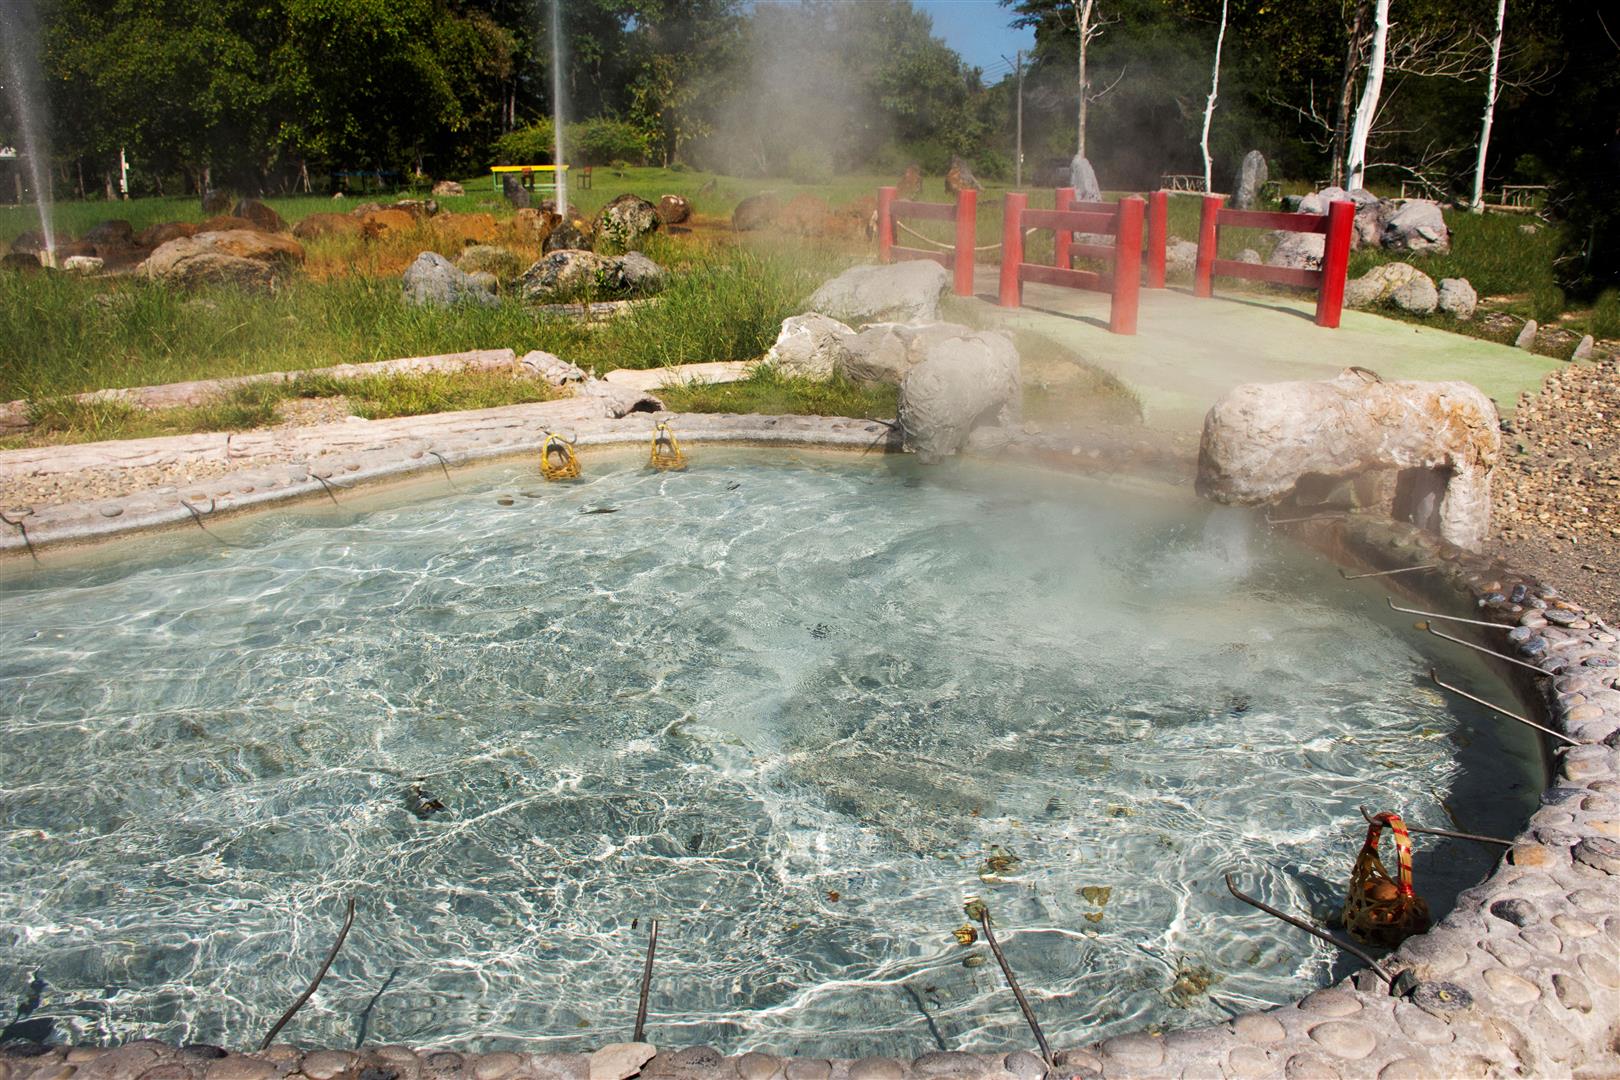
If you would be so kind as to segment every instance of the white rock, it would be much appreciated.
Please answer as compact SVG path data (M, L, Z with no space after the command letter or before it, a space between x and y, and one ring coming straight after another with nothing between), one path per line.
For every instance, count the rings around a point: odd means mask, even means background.
M913 321L938 319L939 299L950 285L951 276L944 267L932 261L916 260L883 265L856 266L823 284L810 299L809 309L851 323L858 323L882 320Z
M1299 269L1320 269L1325 251L1326 235L1318 233L1294 233L1290 232L1275 247L1267 263L1272 266Z
M1419 274L1395 290L1391 295L1391 300L1397 308L1417 314L1428 315L1434 313L1438 305L1438 294L1434 281L1425 274Z
M847 354L848 343L855 337L855 332L843 323L815 312L789 317L783 323L776 341L765 356L765 361L774 365L787 374L820 378L829 378L839 363Z
M544 378L553 385L560 386L570 383L586 381L586 373L576 365L547 352L534 349L518 360L523 370L529 374Z
M619 1043L602 1047L589 1056L589 1080L625 1080L638 1074L644 1064L657 1054L656 1047L648 1043Z
M67 258L62 264L62 270L82 274L92 274L101 270L104 264L104 260L94 256L74 255Z
M1583 361L1591 359L1595 344L1593 335L1587 334L1582 337L1571 355L1571 361Z
M1467 279L1459 278L1448 278L1440 280L1438 292L1438 308L1460 320L1471 319L1476 309L1478 300L1477 293Z
M1450 251L1450 233L1438 204L1429 200L1411 199L1403 201L1385 223L1381 242L1385 249L1443 253Z
M1353 308L1365 308L1389 298L1401 287L1417 277L1428 277L1410 263L1392 262L1375 266L1360 277L1347 281L1344 301L1347 306Z
M1489 533L1491 472L1500 454L1499 420L1493 403L1477 388L1465 382L1385 382L1350 369L1333 380L1243 385L1236 388L1212 407L1204 422L1196 490L1205 497L1236 505L1258 505L1286 497L1305 476L1348 477L1376 467L1415 470L1446 470L1445 486L1432 508L1414 507L1418 526L1435 528L1443 538L1464 548L1477 549Z
M1530 350L1534 346L1538 329L1537 323L1533 318L1526 321L1515 341L1515 347L1522 349Z
M925 357L906 374L900 386L898 412L904 449L932 462L958 452L978 427L992 425L1011 433L1021 418L1021 383L1019 357L1009 338L989 331L929 342Z

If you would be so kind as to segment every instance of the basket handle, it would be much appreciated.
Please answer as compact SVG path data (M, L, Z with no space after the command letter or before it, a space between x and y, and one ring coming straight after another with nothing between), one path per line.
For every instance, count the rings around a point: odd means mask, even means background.
M1383 826L1388 825L1392 832L1398 862L1397 879L1398 894L1403 897L1415 897L1412 879L1412 848L1408 831L1401 817L1397 813L1385 811L1374 816L1369 827L1365 846L1376 855Z

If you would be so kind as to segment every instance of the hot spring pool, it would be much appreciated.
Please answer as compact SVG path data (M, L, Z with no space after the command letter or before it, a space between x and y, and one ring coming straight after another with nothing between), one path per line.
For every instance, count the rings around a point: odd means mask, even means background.
M702 449L687 474L650 474L637 456L590 455L583 483L546 486L517 464L332 507L249 518L210 540L197 531L124 546L122 560L15 575L1 588L0 1004L58 1039L111 1042L141 1036L252 1047L304 986L332 940L345 896L359 902L354 931L323 986L281 1037L307 1045L394 1043L570 1050L629 1038L648 917L663 920L647 1037L658 1043L838 1056L1020 1046L1031 1041L988 950L953 940L968 895L988 901L1007 952L1055 1046L1148 1026L1185 1027L1300 996L1342 971L1328 949L1228 897L1225 869L1275 903L1324 915L1335 909L1363 829L1356 805L1401 809L1414 822L1511 836L1539 794L1543 767L1534 741L1429 689L1427 642L1385 609L1378 581L1345 583L1322 558L1250 530L1244 516L1072 479L977 465L921 472L909 460ZM1491 850L1419 837L1418 884L1439 915L1488 868ZM1451 650L1444 666L1473 691L1501 698L1504 688Z

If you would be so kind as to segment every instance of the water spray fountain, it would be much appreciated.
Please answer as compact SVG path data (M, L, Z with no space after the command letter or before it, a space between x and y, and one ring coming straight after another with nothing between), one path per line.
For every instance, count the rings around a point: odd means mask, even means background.
M552 51L552 78L554 134L554 174L556 186L557 213L567 220L567 185L563 154L564 146L564 102L563 47L561 23L561 0L551 0L550 11L550 32Z
M5 81L19 128L23 153L27 158L33 192L38 210L45 247L40 257L43 264L52 267L56 266L56 249L47 185L46 150L41 137L42 104L38 90L39 36L35 0L12 0L0 5L0 52L3 56Z

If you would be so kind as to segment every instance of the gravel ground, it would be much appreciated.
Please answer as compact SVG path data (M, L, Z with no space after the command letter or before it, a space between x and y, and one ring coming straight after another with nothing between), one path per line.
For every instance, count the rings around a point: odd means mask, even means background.
M1593 365L1572 365L1548 375L1538 395L1522 395L1513 421L1504 424L1504 458L1495 475L1494 535L1490 551L1514 564L1539 572L1548 582L1612 620L1620 619L1620 360L1610 358Z

